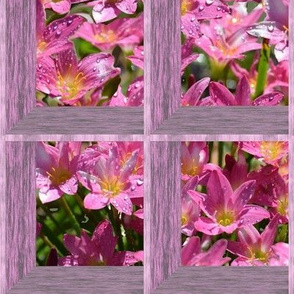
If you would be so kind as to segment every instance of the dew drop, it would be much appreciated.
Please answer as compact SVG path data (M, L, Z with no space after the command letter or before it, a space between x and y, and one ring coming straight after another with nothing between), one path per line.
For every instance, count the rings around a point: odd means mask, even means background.
M203 11L204 10L204 6L200 5L199 7L199 11Z
M214 0L207 0L205 2L207 6L208 4L208 6L212 4L213 4Z
M273 32L274 31L274 27L271 23L271 25L269 25L267 29L268 29L269 32Z

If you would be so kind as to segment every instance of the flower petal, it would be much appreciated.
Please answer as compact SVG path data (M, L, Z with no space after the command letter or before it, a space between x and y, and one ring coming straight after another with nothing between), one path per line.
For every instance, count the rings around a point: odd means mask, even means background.
M128 194L122 193L121 193L117 195L117 196L110 199L111 204L120 212L130 215L132 214L132 203Z
M219 105L225 105L223 106L230 105L236 105L236 101L234 96L226 87L219 83L215 82L211 82L210 85L209 89L211 98Z
M92 193L88 193L84 200L84 207L87 209L101 209L108 205L110 202L111 201L107 198L102 195L104 194Z
M188 243L182 248L181 253L181 258L182 266L185 266L192 265L188 263L190 263L193 257L201 252L200 239L199 237L191 237L188 239Z
M270 217L270 215L268 211L262 207L251 205L252 206L247 206L240 212L239 217L239 227L243 227L248 225L255 224L261 221L262 220Z
M238 106L239 105L250 105L250 100L251 92L249 82L246 76L244 75L240 80L237 86L236 91L235 98Z
M274 106L279 104L282 100L284 96L284 94L280 92L273 92L271 93L265 94L259 97L252 102L252 105L257 106Z

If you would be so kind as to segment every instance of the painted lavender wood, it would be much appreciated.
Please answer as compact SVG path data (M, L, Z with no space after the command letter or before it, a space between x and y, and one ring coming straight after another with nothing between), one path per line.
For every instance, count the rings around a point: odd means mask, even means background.
M59 294L96 294L100 293L111 294L115 293L124 294L143 294L143 267L59 267L37 267L15 286L8 294L34 294L38 293Z
M288 267L228 267L181 267L153 293L156 294L160 294L164 293L175 294L221 294L225 293L236 294L250 294L254 293L265 294L286 294L288 293ZM294 292L289 292L291 294Z
M157 134L263 134L288 134L288 107L284 106L268 107L247 107L241 106L239 107L182 107L175 112L168 120L164 121L154 133Z
M180 238L180 215L181 211L180 198L180 142L151 142L145 141L144 150L144 171L145 175L144 186L144 280L144 293L149 294L154 290L177 269L180 263L180 251L181 247Z
M180 106L180 66L181 62L180 45L180 1L162 0L148 0L144 2L145 23L144 30L144 53L145 57L144 70L144 77L145 121L145 133L148 134L155 130L165 120Z
M27 134L31 135L48 134L143 134L143 107L122 107L118 108L106 107L84 107L80 108L70 107L39 107L41 108L36 108L31 112L12 129L7 134Z
M6 207L6 216L5 220L6 230L5 240L6 246L6 288L9 289L25 276L30 272L35 265L36 214L35 193L35 143L25 142L6 142L6 175L7 183L4 195Z
M36 19L35 14L35 0L10 0L8 1L2 0L6 5L6 9L2 11L1 16L6 13L7 18L6 25L6 35L5 42L1 39L4 44L6 44L6 98L6 103L1 104L2 106L6 105L7 129L10 129L22 119L24 118L26 114L32 110L35 104L35 60L36 50L35 41L36 37L35 30L35 23Z

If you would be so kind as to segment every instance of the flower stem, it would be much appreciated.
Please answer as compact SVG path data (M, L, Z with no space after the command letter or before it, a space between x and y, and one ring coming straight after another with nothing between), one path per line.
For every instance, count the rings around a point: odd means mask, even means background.
M255 92L254 97L258 97L263 94L265 87L267 83L267 79L269 64L270 54L270 50L269 41L266 39L264 39L262 44L262 48L258 66L258 74Z
M120 224L120 220L118 215L118 211L112 207L111 207L109 211L108 212L109 218L113 226L115 233L118 238L118 249L121 251L125 250L124 249L124 247L122 239Z
M222 142L218 142L218 164L221 168L222 167L223 159L223 155L224 143Z
M81 233L81 229L80 225L77 220L71 209L68 204L64 196L60 198L60 201L66 212L72 220L73 222L73 226L77 233L79 234Z

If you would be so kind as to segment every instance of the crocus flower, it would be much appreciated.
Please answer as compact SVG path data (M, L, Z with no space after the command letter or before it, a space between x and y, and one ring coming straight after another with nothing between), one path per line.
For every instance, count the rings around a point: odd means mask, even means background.
M50 8L54 11L59 14L65 14L69 12L71 7L71 4L79 3L89 1L87 0L43 0L43 5L44 3L45 8Z
M221 266L230 261L230 257L222 257L225 253L227 246L227 240L223 239L219 240L212 245L210 249L206 253L201 251L200 237L190 237L186 245L182 249L181 256L182 266Z
M259 142L239 142L239 148L257 157L258 158L262 158L264 162L274 165L281 159L288 155L288 142L280 141L263 141Z
M238 228L257 223L270 216L267 210L261 207L247 204L254 192L255 186L255 181L251 180L244 183L233 192L232 188L228 180L221 172L215 170L210 173L210 176L207 185L207 194L203 194L199 192L190 190L188 194L193 198L195 202L199 204L201 209L205 215L205 217L200 217L195 223L195 229L208 235L217 235L225 232L229 234L233 233Z
M118 16L121 12L128 14L133 14L136 12L138 0L96 0L98 1L93 1L88 4L90 6L94 6L92 14L95 21L97 23L105 22L113 19Z
M98 48L103 51L108 51L112 49L117 45L118 45L124 48L132 46L138 45L142 42L143 38L143 14L134 18L120 18L114 21L109 24L92 24L86 21L75 34L73 38L82 38L86 40Z
M105 220L98 224L91 238L87 234L83 229L80 238L69 234L65 234L63 239L65 247L68 249L71 255L59 259L59 265L64 266L100 266L104 265L117 266L125 266L132 265L140 261L141 261L141 252L134 252L124 251L114 252L118 237L113 237L112 227L109 221ZM137 253L139 258L136 258Z
M142 195L139 194L143 192L141 188L143 181L137 178L131 178L132 172L135 166L138 155L138 151L133 152L130 158L122 166L120 163L120 159L117 146L113 145L109 150L108 156L100 155L96 161L95 168L92 175L82 171L78 171L79 181L91 192L84 198L84 206L88 209L101 209L110 204L111 204L120 212L130 215L132 214L132 202L130 198L142 198Z
M274 215L279 214L280 216L280 221L284 223L288 223L288 186L284 179L279 173L279 168L269 165L268 165L257 171L253 171L248 175L248 179L256 180L256 188L253 196L250 202L263 206L267 206L271 208L270 210Z
M37 70L37 89L54 97L60 97L60 101L65 104L70 105L76 104L88 91L103 86L106 82L120 73L120 69L114 67L114 58L112 55L105 53L100 53L89 55L80 61L78 62L76 55L73 49L59 52L53 60L51 57L41 58L38 59Z
M230 12L229 8L222 1L216 0L181 0L181 29L184 34L188 37L196 38L200 36L201 34L199 21L208 19L219 18Z
M36 10L37 18L36 24L37 38L37 57L48 56L71 48L73 44L69 41L69 37L72 36L85 20L83 17L76 15L71 15L61 19L56 20L51 23L47 26L45 26L45 14L41 0L37 0L37 12Z
M217 82L211 82L209 87L211 99L213 100L216 105L223 106L233 106L242 105L246 106L250 105L257 106L271 106L278 105L284 97L283 93L279 92L274 92L262 95L257 98L253 101L251 101L251 94L250 85L248 79L244 75L239 82L237 86L235 96L223 85Z
M233 266L263 266L267 265L272 266L287 266L289 262L289 245L285 243L281 242L274 244L274 242L277 230L279 216L277 214L270 222L266 227L264 231L260 234L256 228L252 225L249 225L243 228L238 231L238 242L233 241L229 241L228 246L228 251L238 256L231 264Z
M50 202L60 198L65 193L73 196L77 191L78 185L77 176L76 178L77 167L81 143L75 142L65 142L59 143L57 147L50 146L42 142L37 143L36 156L36 166L37 170L36 173L37 189L39 189L39 197L42 203Z
M187 192L190 190L194 190L196 188L199 179L198 176L194 176L196 177L192 177L183 187L182 190L181 201L182 205L181 222L181 232L187 236L192 236L195 230L194 223L198 218L200 214L200 209L197 203L196 204L192 198L191 200L191 198Z
M191 142L187 145L184 141L181 144L181 162L182 180L186 181L190 179L192 177L197 175L199 176L203 173L204 166L208 161L208 147L206 143L207 142Z

